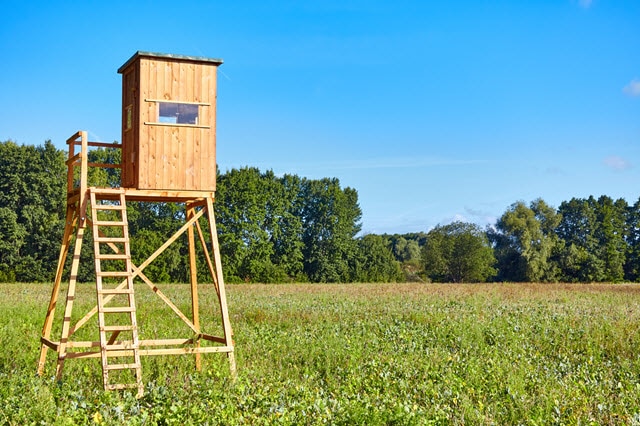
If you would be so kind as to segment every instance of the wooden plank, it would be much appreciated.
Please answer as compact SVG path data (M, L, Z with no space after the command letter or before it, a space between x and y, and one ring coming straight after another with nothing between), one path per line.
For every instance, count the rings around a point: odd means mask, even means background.
M200 331L199 306L197 278L197 268L194 230L192 225L188 230L189 257L190 279L192 306L192 315L193 323L196 329ZM187 218L190 219L195 215L195 211L192 205L187 205ZM201 370L201 359L198 353L195 360L197 372ZM200 346L199 341L195 345Z
M129 241L128 237L96 237L95 236L94 241L102 243L110 243L108 242L115 243L125 243Z
M66 160L65 163L68 167L76 165L76 163L78 163L82 154L78 153L71 157Z
M186 95L188 96L184 98L180 98L179 100L171 100L172 103L176 103L190 105L196 105L207 106L212 105L208 102L190 101L183 100L186 99L190 99L189 95ZM144 101L147 102L167 102L167 100L165 99L145 98Z
M225 344L226 342L225 338L221 337L214 336L203 334L202 337L205 340L211 341L219 343Z
M98 291L98 295L112 295L129 294L133 294L134 290L126 288L114 288L112 289L104 288Z
M41 337L41 343L48 348L52 349L55 351L57 351L59 346L59 342L55 342L49 339L50 338ZM42 375L42 372L39 372L39 375Z
M140 347L153 346L161 346L182 345L193 344L194 340L191 338L174 338L172 339L158 339L144 340L140 340Z
M129 306L110 307L106 307L106 305L103 309L104 314L105 313L127 313L134 312L135 310L136 309Z
M87 144L88 146L93 147L115 148L122 148L122 144L116 143L101 142L93 141L88 141Z
M199 132L199 162L198 169L196 169L196 188L200 190L205 189L212 189L208 184L208 169L207 165L211 160L211 155L209 143L209 136L212 129L210 129ZM214 101L216 96L212 96L210 89L211 76L209 67L202 67L202 72L201 95L208 100ZM214 125L209 114L212 107L203 107L206 123L210 126ZM214 158L213 161L215 161L215 153L213 153Z
M127 277L130 273L126 271L99 271L101 272L96 272L96 275L100 277Z
M180 100L194 100L195 98L194 84L195 72L196 65L192 63L185 63L183 73L184 90L181 96ZM194 103L197 105L200 103Z
M216 187L216 113L217 109L215 101L209 109L208 107L209 121L211 127L210 131L206 133L209 150L210 155L206 162L207 172L207 177L208 179L205 187L215 191ZM217 89L217 67L213 66L210 69L211 80L210 83L210 95L212 99L216 99Z
M87 167L88 160L87 131L81 131L82 144L81 149L81 160L80 183L80 190L79 194L80 205L79 209L80 213L80 221L79 226L84 228L85 224L86 213L87 207L86 202L87 202L86 198L88 183L87 172L88 174L88 165Z
M133 341L120 341L112 344L106 345L107 357L112 357L123 356L114 352L123 351L130 352L133 356L133 352L136 348ZM128 355L123 355L126 356Z
M232 346L212 346L208 347L202 347L194 348L190 347L180 348L152 349L140 349L139 352L141 356L174 355L186 354L207 353L227 353L232 354L234 350Z
M126 191L122 188L116 188L97 187L93 187L89 188L96 194L96 199L102 199L98 196L107 194L108 195L112 194L119 195L125 192Z
M138 126L140 127L138 141L138 156L136 166L136 174L138 177L138 188L149 188L149 176L151 165L155 160L155 150L151 136L153 130L142 124L148 121L158 121L157 113L158 107L154 102L147 102L143 103L139 101L141 111ZM140 62L140 85L142 88L140 95L141 99L156 96L156 92L150 90L150 86L155 89L156 81L156 62L145 60Z
M148 133L148 137L147 141L149 145L147 157L149 162L146 172L146 184L145 188L156 188L160 187L157 185L158 177L162 172L161 166L162 130L156 127L144 126ZM155 71L155 75L149 75L150 94L158 96L162 96L163 86L164 68L161 63L153 61ZM156 122L159 118L158 105L154 103L152 116Z
M231 375L234 381L236 377L236 371L235 356L233 352L233 333L229 317L223 276L222 271L220 253L217 235L217 230L215 222L215 218L212 199L207 199L207 206L208 218L213 249L215 269L217 274L219 300L223 325L224 336L226 345L232 348L228 355Z
M182 175L183 175L184 183L183 189L194 189L194 177L195 173L194 166L194 139L199 131L197 130L191 130L186 132L186 136L183 142L184 150L184 155Z
M94 225L96 226L100 226L104 227L106 226L115 227L121 227L126 225L126 222L120 221L93 221Z
M202 346L198 348L191 347L183 348L141 349L143 348L138 349L140 356L168 355L175 354L215 353L233 352L233 346ZM84 351L80 352L67 352L67 358L100 358L101 354L100 351ZM131 350L119 350L109 351L109 357L121 357L132 356L134 350L130 349ZM95 342L98 347L100 342Z
M77 139L81 138L82 132L83 131L78 131L75 133L67 139L66 143L71 145L77 145Z
M139 365L134 363L122 363L120 364L109 364L107 367L108 370L119 370L136 369L140 366ZM138 385L134 386L135 387Z
M66 346L72 333L70 324L77 281L77 276L79 268L80 256L85 228L79 224L76 231L76 239L74 247L73 258L71 266L69 285L67 292L67 298L63 320L63 324L59 347L58 348L58 360L56 368L56 378L60 381L66 356Z
M100 328L106 332L123 331L131 331L135 329L136 328L132 325L112 325L108 326L104 326Z
M41 340L42 342L40 355L38 363L37 375L43 375L48 347L58 351L58 342L54 346L50 346L51 343L50 338L57 302L59 295L65 261L68 253L74 230L77 224L76 206L68 203L65 222L65 229L59 254L58 261L54 283L43 327Z
M170 127L173 128L184 128L205 129L210 129L210 126L206 125L200 125L181 123L172 123L154 122L148 121L150 122L144 122L145 125L150 126Z
M118 253L116 254L103 254L95 255L95 257L100 259L103 260L125 260L131 257L123 253Z
M200 332L195 326L180 310L166 295L145 276L134 267L134 273L137 273L146 284L151 288L153 292L165 302L174 312L189 328L196 333Z
M171 244L185 232L197 219L201 217L204 211L205 210L198 212L189 220L171 237L159 248L145 261L135 270L132 279L136 276L157 257Z
M121 384L109 384L105 385L105 390L120 390L137 388L140 386L136 383L131 383L125 384L119 383Z
M208 248L201 229L199 222L196 222L196 226L198 231L199 239L204 253L208 268L214 284L217 293L219 298L219 291L217 277L214 267L212 263Z

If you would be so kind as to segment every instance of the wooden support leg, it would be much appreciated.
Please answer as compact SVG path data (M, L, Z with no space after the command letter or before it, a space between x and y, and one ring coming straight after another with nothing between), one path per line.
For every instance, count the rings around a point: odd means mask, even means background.
M213 253L216 276L218 284L218 292L224 332L225 344L233 349L233 335L228 312L225 287L223 278L219 245L217 235L217 228L215 222L215 217L213 207L213 198L207 198L207 216L209 224ZM235 358L233 350L227 353L230 364L230 373L234 382L237 376Z
M200 334L199 307L199 303L197 283L197 268L195 242L194 231L194 226L189 226L188 231L189 257L191 293L192 299L192 316L193 324ZM188 220L195 216L195 211L193 205L187 204L186 212ZM196 352L195 357L196 367L197 371L201 371L201 354ZM200 342L199 339L194 344L196 348L200 348Z
M66 349L69 337L70 324L77 280L77 275L79 267L82 244L85 229L83 224L79 224L77 230L70 275L69 286L67 293L67 297L65 311L63 321L62 333L58 350L58 360L56 370L56 379L60 381L64 364L66 356Z
M78 206L74 204L68 204L67 209L65 223L65 228L58 260L55 279L50 301L45 318L42 334L42 338L46 339L50 339L53 321L65 262L76 221L74 216ZM42 343L41 348L40 355L38 363L37 374L41 376L44 372L45 365L48 346Z

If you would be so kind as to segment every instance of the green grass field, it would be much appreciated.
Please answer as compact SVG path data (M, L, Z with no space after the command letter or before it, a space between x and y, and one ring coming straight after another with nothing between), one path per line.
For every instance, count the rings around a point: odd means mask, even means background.
M67 360L62 383L54 381L55 360L50 350L45 377L35 376L42 323L51 290L49 285L2 284L0 290L0 424L149 424L364 424L640 424L640 285L434 285L430 284L288 285L228 285L228 302L235 335L238 380L232 384L225 354L203 355L203 372L195 372L193 356L144 357L142 361L146 395L138 400L129 392L103 392L99 360ZM173 317L145 287L136 292L142 337L175 333ZM216 318L216 304L209 287L201 286L203 320ZM92 285L81 285L76 304L78 313L93 306L95 298ZM188 306L188 286L170 285L161 288Z

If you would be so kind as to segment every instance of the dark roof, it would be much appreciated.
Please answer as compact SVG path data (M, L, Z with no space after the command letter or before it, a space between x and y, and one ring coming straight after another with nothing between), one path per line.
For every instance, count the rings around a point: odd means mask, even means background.
M221 65L224 60L216 58L211 58L195 56L191 56L172 54L160 53L137 51L129 60L118 69L118 73L122 73L124 69L139 57L155 58L166 59L173 59L181 61L189 61L193 62L206 63L216 65Z

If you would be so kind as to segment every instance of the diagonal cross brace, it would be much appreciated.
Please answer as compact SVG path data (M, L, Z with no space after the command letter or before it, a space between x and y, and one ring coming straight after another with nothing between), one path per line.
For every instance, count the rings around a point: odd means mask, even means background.
M201 332L196 327L168 297L162 293L158 287L142 273L144 269L191 226L203 215L204 209L197 213L189 220L170 238L160 247L144 262L138 267L132 264L133 273L131 278L133 279L138 276L175 312L179 316L195 333L199 334ZM69 336L86 324L98 311L97 305L75 324L70 330ZM125 280L115 288L122 289L127 285L127 281ZM119 250L113 243L107 244L118 254ZM111 300L114 296L113 295L105 297L105 303ZM89 223L91 220L87 218Z

